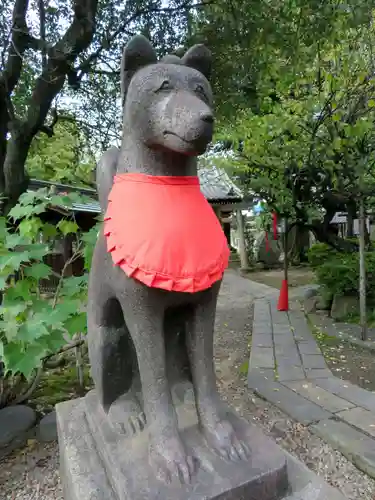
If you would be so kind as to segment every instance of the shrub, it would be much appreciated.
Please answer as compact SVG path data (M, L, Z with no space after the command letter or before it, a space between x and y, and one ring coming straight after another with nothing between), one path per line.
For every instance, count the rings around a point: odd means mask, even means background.
M92 251L99 227L95 227L86 234L79 234L78 227L73 218L65 217L56 226L42 221L39 215L46 211L49 204L66 208L76 200L74 196L58 196L44 190L32 193L24 193L8 216L14 223L11 228L4 216L0 218L0 288L2 299L0 314L0 358L3 373L0 373L0 406L7 404L12 397L3 393L4 381L20 377L31 381L42 372L46 360L68 344L73 343L76 334L84 334L86 330L87 273L78 277L67 275L65 267L59 276L45 262L47 256L51 253L54 239L72 235L76 241L76 250L67 264L77 258L84 258L86 270L90 265ZM40 292L40 282L52 275L58 278L58 285L52 297L43 296ZM46 243L40 243L41 234L45 237Z
M308 260L310 265L313 270L325 263L327 261L340 254L334 248L324 243L317 243L312 245L308 252Z
M324 287L326 291L333 295L358 295L359 283L359 252L347 253L332 252L328 258L323 256L320 265L315 262L315 272L319 284ZM375 298L375 252L366 252L365 257L366 266L367 294L368 298Z

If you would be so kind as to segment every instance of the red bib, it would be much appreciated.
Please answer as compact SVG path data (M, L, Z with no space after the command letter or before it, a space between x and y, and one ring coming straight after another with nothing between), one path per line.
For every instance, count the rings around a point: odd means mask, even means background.
M111 253L114 264L119 266L129 276L148 286L173 291L194 293L208 288L215 282L221 279L228 263L230 253L225 235L212 208L201 192L198 176L157 176L130 173L115 176L104 221L104 234L107 238L107 249Z

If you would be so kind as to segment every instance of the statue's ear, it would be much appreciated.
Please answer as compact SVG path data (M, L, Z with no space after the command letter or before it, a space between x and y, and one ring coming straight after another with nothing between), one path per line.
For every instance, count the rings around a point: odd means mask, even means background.
M121 63L120 76L121 96L123 104L124 102L127 90L131 79L136 71L147 65L157 62L157 55L149 40L142 35L135 35L127 44L124 48Z
M207 79L210 79L211 74L212 60L212 56L211 52L205 45L201 44L197 44L190 48L185 54L182 58L182 63L201 72Z

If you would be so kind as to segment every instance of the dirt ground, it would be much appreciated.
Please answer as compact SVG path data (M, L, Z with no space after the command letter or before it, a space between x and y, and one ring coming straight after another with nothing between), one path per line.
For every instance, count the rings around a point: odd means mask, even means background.
M245 277L253 281L261 283L279 289L281 288L281 284L284 277L284 271L281 269L254 271L247 273ZM289 287L294 288L294 287L303 286L314 282L314 273L307 267L301 267L303 266L289 269L288 276L288 281Z
M325 357L327 364L335 376L348 381L365 389L375 392L375 353L371 351L322 333L317 333L315 336Z

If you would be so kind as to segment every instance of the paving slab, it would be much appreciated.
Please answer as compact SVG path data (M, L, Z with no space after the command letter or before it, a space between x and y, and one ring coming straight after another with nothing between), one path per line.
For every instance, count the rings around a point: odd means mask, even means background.
M316 424L310 427L311 430L339 451L349 460L365 473L374 478L375 478L375 440L365 435L351 426L344 422L332 420L323 420Z
M298 356L298 357L301 363L301 360L297 346L292 344L284 343L280 343L282 344L276 344L275 347L275 353L277 357L277 355L284 356L288 356L290 353L292 357Z
M257 368L274 368L275 366L274 354L273 347L264 347L252 346L250 356L250 366Z
M373 413L360 407L356 407L351 409L342 411L336 414L339 418L347 422L353 426L365 432L374 437L375 437L375 417Z
M312 339L305 342L297 343L298 347L299 350L301 354L309 355L314 354L318 354L322 355L320 348L317 345L314 339Z
M281 381L290 381L305 380L306 376L302 366L295 366L288 364L286 365L277 365L277 372L278 380Z
M295 381L293 382L284 382L283 384L297 393L327 410L328 411L334 413L346 410L354 407L353 404L319 387L313 383L306 381Z
M305 368L306 378L311 379L320 379L324 378L324 379L333 377L331 372L328 368L322 369L309 369Z
M273 337L275 346L280 345L297 347L293 337L292 336L287 334L282 334L284 335L276 335Z
M252 346L273 348L273 341L272 334L254 335L253 333L251 343Z
M308 369L323 369L327 367L325 360L322 354L301 354L303 366Z
M261 377L265 380L275 381L275 373L274 369L262 368L256 368L256 369L250 366L249 365L248 377L251 376Z
M273 323L273 334L276 335L290 335L291 337L293 336L293 332L292 332L289 324L285 325L282 325Z
M260 396L274 404L294 419L305 425L310 425L311 423L330 418L333 415L314 403L309 401L283 385L279 382L270 380L256 374L249 374L248 379L248 386Z
M375 394L371 392L354 385L347 381L344 381L332 376L328 378L316 380L316 384L330 392L347 400L358 406L362 407L370 411L375 412Z
M301 359L299 354L296 349L296 351L291 350L289 354L284 348L281 353L279 348L275 348L275 352L277 364L278 366L283 365L289 365L298 366L302 367Z
M258 335L263 335L263 334L267 335L271 334L272 336L272 326L271 322L254 322L252 326L252 333Z

